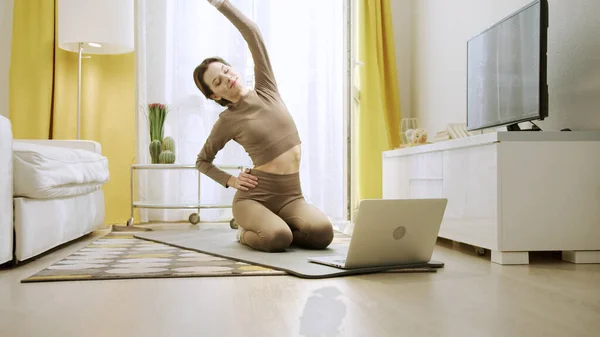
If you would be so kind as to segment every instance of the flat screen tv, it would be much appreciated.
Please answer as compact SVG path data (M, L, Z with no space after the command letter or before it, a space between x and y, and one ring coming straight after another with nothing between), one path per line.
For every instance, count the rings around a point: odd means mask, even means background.
M508 16L471 39L467 43L467 129L471 131L495 127L507 126L508 130L520 130L518 124L524 122L538 120L542 120L548 116L547 55L548 0L536 0ZM540 130L535 126L532 130Z

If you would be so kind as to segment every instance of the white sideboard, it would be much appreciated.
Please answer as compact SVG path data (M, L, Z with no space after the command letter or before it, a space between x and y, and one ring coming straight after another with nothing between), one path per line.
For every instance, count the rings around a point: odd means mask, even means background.
M561 251L563 260L575 263L600 263L600 132L505 131L489 133L465 138L383 152L383 199L429 198L447 198L448 202L439 237L491 250L492 261L501 264L529 264L529 251Z

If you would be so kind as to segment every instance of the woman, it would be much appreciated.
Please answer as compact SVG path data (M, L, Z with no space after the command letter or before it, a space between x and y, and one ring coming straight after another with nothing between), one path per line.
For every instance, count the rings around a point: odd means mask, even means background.
M325 249L333 239L332 224L324 213L306 202L302 193L299 174L301 151L301 142L296 126L279 93L266 48L258 27L227 0L207 0L214 6L238 29L247 43L255 64L255 89L242 86L241 76L222 58L207 58L194 71L194 81L203 94L226 108L219 116L196 161L198 170L223 186L237 189L232 206L233 215L238 227L238 241L257 250L272 252L283 251L292 244L309 249ZM244 147L251 158L255 167L242 173L237 178L212 164L216 155L232 139Z

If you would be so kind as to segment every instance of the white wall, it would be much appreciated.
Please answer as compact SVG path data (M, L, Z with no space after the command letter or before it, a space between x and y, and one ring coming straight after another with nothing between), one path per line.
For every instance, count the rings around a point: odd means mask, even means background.
M7 116L8 118L9 110L9 105L8 101L9 95L9 72L11 48L12 26L12 17L14 0L2 0L0 3L0 115Z
M411 107L411 78L412 48L411 43L412 37L412 0L393 0L389 3L391 4L392 19L394 30L395 51L397 64L398 80L399 92L401 108L401 118L407 118L412 116Z
M444 129L446 124L455 122L466 123L466 41L502 18L530 2L529 0L413 0L412 78L412 110L431 134ZM557 130L568 127L574 130L600 130L600 18L600 0L549 0L549 37L548 56L549 118L539 124L543 130Z

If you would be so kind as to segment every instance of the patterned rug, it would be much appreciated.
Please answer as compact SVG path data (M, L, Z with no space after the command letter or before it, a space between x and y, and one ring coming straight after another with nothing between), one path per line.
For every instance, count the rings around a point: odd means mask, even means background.
M41 271L21 281L22 283L56 281L93 280L125 279L156 278L205 277L224 276L247 276L288 275L284 272L234 261L135 238L131 235L118 233L111 233Z

